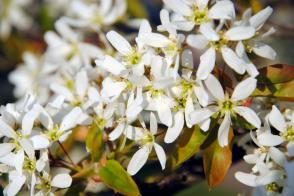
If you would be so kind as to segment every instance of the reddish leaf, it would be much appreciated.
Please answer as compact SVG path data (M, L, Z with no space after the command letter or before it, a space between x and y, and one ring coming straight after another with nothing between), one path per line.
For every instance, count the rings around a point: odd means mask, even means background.
M230 141L230 145L223 148L219 145L217 138L206 148L204 149L203 158L204 170L208 184L210 189L217 186L218 185L223 181L231 165L232 161L232 156L231 145L233 137L233 131L231 128L230 132L229 141Z

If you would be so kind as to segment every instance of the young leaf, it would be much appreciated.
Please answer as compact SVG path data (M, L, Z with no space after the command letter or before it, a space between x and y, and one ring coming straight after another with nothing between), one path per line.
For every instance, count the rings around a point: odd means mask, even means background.
M275 65L269 66L260 70L260 74L257 79L258 79L258 82L257 89L254 91L253 96L271 97L276 98L282 100L290 101L294 101L294 66L278 64L279 65Z
M143 1L137 0L127 0L128 8L128 13L129 13L133 16L137 18L148 18L148 13L143 3Z
M131 196L136 196L140 195L139 189L134 181L121 165L116 161L114 160L107 160L105 166L102 167L99 171L99 176L104 183L116 192L118 192L124 195Z
M93 123L90 128L86 139L86 145L87 149L91 154L91 158L93 162L98 162L100 159L103 153L104 148L103 135L102 131L101 130L96 124L97 123Z
M232 156L231 145L233 137L233 131L234 130L230 129L229 139L230 143L231 144L222 148L219 144L217 138L206 148L204 149L203 158L203 162L205 175L210 189L217 186L218 185L223 181L231 165L232 161Z
M194 128L190 129L185 129L183 134L179 137L177 146L173 152L172 155L172 169L174 169L193 156L198 152L199 152L201 144L203 143L207 136L207 134L200 130L199 126L194 126Z

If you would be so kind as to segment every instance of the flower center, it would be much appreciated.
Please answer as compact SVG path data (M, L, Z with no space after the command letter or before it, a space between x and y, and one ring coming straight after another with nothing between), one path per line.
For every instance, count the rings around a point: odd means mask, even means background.
M54 128L46 133L47 137L52 141L58 141L61 136L62 136L63 132L60 132L59 130L59 126L57 125L55 125Z
M105 119L100 117L96 117L94 121L97 127L100 127L98 128L103 129L106 124L107 123Z
M267 185L266 186L266 191L272 193L282 193L283 187L279 186L276 182L272 182L274 183L271 183Z
M140 141L141 145L145 145L151 143L155 142L154 141L154 136L150 133L146 134Z
M199 9L197 5L193 5L193 15L187 17L188 20L198 25L211 21L210 20L208 17L208 8L206 8L202 10Z
M34 160L32 160L27 157L25 157L23 167L24 170L30 173L31 173L35 170L36 166L36 161Z
M125 55L123 60L126 62L127 62L127 64L131 65L135 65L139 63L141 61L142 55L138 52L136 48L133 48L131 53L126 56Z
M285 140L291 142L289 141L294 141L294 126L288 126L287 129L288 130L282 133L281 134L282 138Z

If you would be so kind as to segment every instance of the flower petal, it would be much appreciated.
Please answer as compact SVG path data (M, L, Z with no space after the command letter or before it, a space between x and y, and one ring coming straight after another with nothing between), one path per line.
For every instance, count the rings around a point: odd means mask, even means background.
M186 40L188 44L189 45L194 48L201 49L205 49L208 45L209 42L206 37L201 34L190 34L189 36L188 34L187 40Z
M150 115L150 130L153 135L155 135L157 132L158 127L156 118L154 114L154 113L151 112Z
M96 65L109 72L113 74L114 75L119 75L122 71L126 69L125 66L118 61L112 57L108 55L105 55L104 59L102 60L97 60L95 61Z
M277 54L275 50L273 48L268 45L261 42L254 42L252 45L253 52L257 55L271 60L275 60L277 56Z
M201 80L203 80L207 78L208 76L212 71L215 65L216 57L216 53L215 49L211 47L205 53L200 56L200 64L197 71L197 78Z
M256 182L256 180L257 176L255 175L242 172L236 172L235 174L235 178L242 183L248 186L254 187L258 186Z
M279 149L275 147L271 147L269 150L269 154L272 159L273 159L275 163L279 164L280 166L284 166L284 165L286 161L286 157L284 153L279 150Z
M269 114L269 121L272 126L281 132L287 131L286 130L287 126L284 118L280 111L279 111L275 105L273 105L272 108L271 112Z
M107 38L115 49L121 53L121 54L126 55L130 54L132 52L132 48L129 42L122 36L116 32L115 31L111 31L106 34L106 36Z
M218 41L220 38L218 34L213 28L211 23L203 23L205 24L201 24L200 27L199 31L201 32L203 36L205 36L208 40L213 41Z
M270 134L272 133L262 133L257 136L258 143L263 146L275 146L279 145L285 141L280 137L281 136Z
M15 147L15 145L11 143L4 143L0 144L0 157L4 156L10 153Z
M257 80L255 78L249 77L238 84L235 88L232 95L232 99L235 101L238 101L243 100L249 97L253 92L256 88Z
M229 129L230 131L231 119L230 114L228 111L225 115L225 116L219 128L218 133L218 138L219 144L222 148L223 147L228 145Z
M166 161L166 155L162 147L156 143L154 143L154 148L158 158L161 165L163 171L165 169Z
M167 129L167 131L164 140L165 143L171 143L175 141L180 134L184 126L184 115L182 111L178 111L174 116L173 123L173 125Z
M267 7L256 14L250 18L249 23L250 21L250 25L257 29L257 30L261 28L265 22L270 16L272 14L273 10L269 5L268 7Z
M216 78L216 77L211 74L210 74L204 82L208 90L213 96L215 99L220 100L224 100L225 98L224 92L222 87L220 83Z
M251 109L247 107L239 106L235 107L234 106L234 110L248 122L253 125L257 128L260 128L261 124L261 122L259 118L255 112Z
M79 118L82 113L82 112L81 108L77 107L76 107L70 111L63 119L60 126L60 130L65 131L70 129L77 125L77 122Z
M144 165L147 162L150 151L150 147L145 145L136 152L131 159L128 165L127 170L130 175L135 175Z
M237 27L233 27L230 29L225 33L225 37L229 40L234 41L245 40L250 38L254 36L255 34L255 29L253 27L245 26L235 26Z
M70 186L72 183L72 179L70 175L68 174L56 174L58 175L54 176L51 182L51 186L59 188L66 188L70 187Z
M229 66L236 72L241 75L245 73L245 66L243 60L239 57L237 55L234 51L226 46L224 46L221 48L221 52L224 60L227 64Z

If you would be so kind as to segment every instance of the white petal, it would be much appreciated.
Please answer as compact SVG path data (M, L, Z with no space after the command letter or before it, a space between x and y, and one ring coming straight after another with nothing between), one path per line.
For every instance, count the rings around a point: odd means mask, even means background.
M258 186L256 182L256 177L255 175L242 172L236 172L235 174L235 178L242 183L248 186L254 187Z
M160 122L161 122L167 126L171 126L172 122L172 115L171 110L166 102L165 104L163 99L159 99L161 100L157 100L156 107L157 105L157 110Z
M121 53L121 54L126 55L130 54L132 52L132 48L129 42L122 36L116 32L115 31L111 31L106 34L107 39L111 42L111 43L115 49Z
M259 154L248 154L250 155L245 155L243 158L247 163L252 164L256 164L259 158Z
M230 29L225 33L225 37L229 40L233 41L244 40L248 39L254 36L255 34L255 29L253 27L243 26L238 26Z
M5 195L9 196L13 196L17 194L21 189L23 185L25 182L26 178L25 176L18 173L14 171L9 174L9 177L11 181L7 187L6 187L4 191L5 193Z
M220 100L224 100L225 98L224 92L222 87L220 83L215 76L214 76L210 74L204 82L209 92L213 95L215 99Z
M259 134L257 137L257 139L260 145L265 146L276 146L281 144L282 142L283 144L283 140L280 136L271 134L272 133L265 133Z
M75 86L77 94L79 97L80 99L81 97L82 101L85 96L87 92L89 84L88 77L86 71L81 71L77 73L75 80Z
M11 143L4 143L0 144L0 157L4 156L10 153L15 147L15 145Z
M235 18L235 10L234 5L231 1L227 0L222 0L224 1L217 1L217 3L210 8L209 13L209 17L215 19L228 19L230 20Z
M228 111L225 115L225 116L219 128L218 133L218 140L221 147L227 146L228 145L228 141L229 133L231 122L230 114Z
M16 134L14 130L6 123L1 119L0 120L0 133L4 136L11 138L15 138L16 136Z
M196 0L197 7L201 10L205 9L207 7L209 0Z
M224 45L221 49L221 52L224 60L227 64L228 65L236 72L241 75L245 73L245 67L242 59L239 57L237 55L233 50L225 46Z
M241 82L236 86L232 95L232 99L235 101L238 101L243 100L249 97L256 88L257 79L251 77L246 79Z
M31 140L25 139L24 138L19 141L19 142L22 147L23 148L25 152L31 160L32 159L33 159L35 155L33 146L31 142L29 141Z
M82 112L81 108L77 107L76 107L70 111L63 119L60 126L60 130L65 131L70 129L77 125L77 122L79 118L82 113Z
M191 122L193 124L197 124L204 121L205 120L206 120L212 116L216 111L215 108L202 108L198 110L196 110L190 114Z
M171 143L175 141L177 139L181 132L184 126L184 115L182 111L178 111L174 116L173 125L167 129L167 131L164 140L165 143Z
M47 137L40 135L35 135L37 136L33 136L33 137L29 139L32 141L33 146L35 150L45 149L49 147L50 143Z
M215 65L216 57L216 53L215 49L211 47L211 48L208 49L204 54L200 56L200 64L197 71L197 78L201 80L203 80L207 78L208 76L212 71Z
M273 10L269 5L268 7L267 7L256 14L250 18L250 25L257 29L257 30L262 27L265 22L269 17L272 14Z
M200 27L199 31L201 32L203 36L205 36L208 40L213 41L218 41L220 38L218 34L213 28L211 23L203 23L205 24L201 24Z
M126 129L125 134L128 139L132 140L137 141L141 139L145 136L144 131L143 132L142 128L135 127L133 126L127 125L125 129Z
M189 8L189 6L184 3L184 2L176 0L164 0L165 5L166 5L175 12L184 16L188 16L192 14L193 14L191 8Z
M109 134L109 140L112 141L113 141L119 138L123 132L125 128L125 123L119 123L117 127Z
M257 55L271 60L275 60L277 55L276 51L268 45L265 44L261 42L254 42L253 46L252 44L253 52Z
M276 181L282 178L282 174L283 176L282 171L278 170L271 170L273 171L269 171L263 175L259 176L256 179L256 183L257 181L258 185L266 185Z
M272 126L281 132L287 131L286 130L287 126L284 118L280 111L279 111L275 105L274 106L273 104L272 109L269 115L269 121Z
M198 100L198 102L199 102L201 106L206 107L208 104L209 100L209 96L205 89L204 88L202 84L201 85L199 88L198 86L194 88L194 91Z
M138 42L139 41L146 44L147 45L154 47L158 47L159 48L168 46L171 42L167 37L161 34L157 33L143 33L141 37L138 38Z
M114 75L119 75L122 71L126 69L125 66L118 61L112 57L108 55L105 55L104 59L102 60L97 60L95 61L96 65L109 72L113 74Z
M23 116L22 123L22 132L24 135L28 135L30 134L33 127L35 121L39 114L39 111L35 108L34 108L28 112Z
M234 110L248 122L253 125L257 128L260 128L261 124L261 122L259 118L255 112L251 109L247 107L239 106L235 107Z
M58 174L55 176L54 177L51 182L51 186L59 188L66 188L70 187L71 183L72 183L72 179L70 175L68 174Z
M271 147L269 150L270 157L275 161L273 162L275 162L281 166L285 166L284 165L286 161L286 157L284 153L279 150L279 149L275 147Z
M294 142L289 142L287 145L288 154L293 157L294 157Z
M166 155L162 147L156 143L154 143L154 148L156 153L161 165L163 171L165 169L166 161Z
M188 34L187 40L186 40L189 46L190 45L192 47L199 49L205 49L207 46L209 42L206 37L201 34L190 34L189 36Z
M157 132L158 127L156 118L154 114L154 113L151 112L150 115L150 130L153 135L155 135Z
M127 170L130 175L135 175L143 166L146 162L147 162L150 151L150 147L145 145L136 152L131 159L128 165Z

